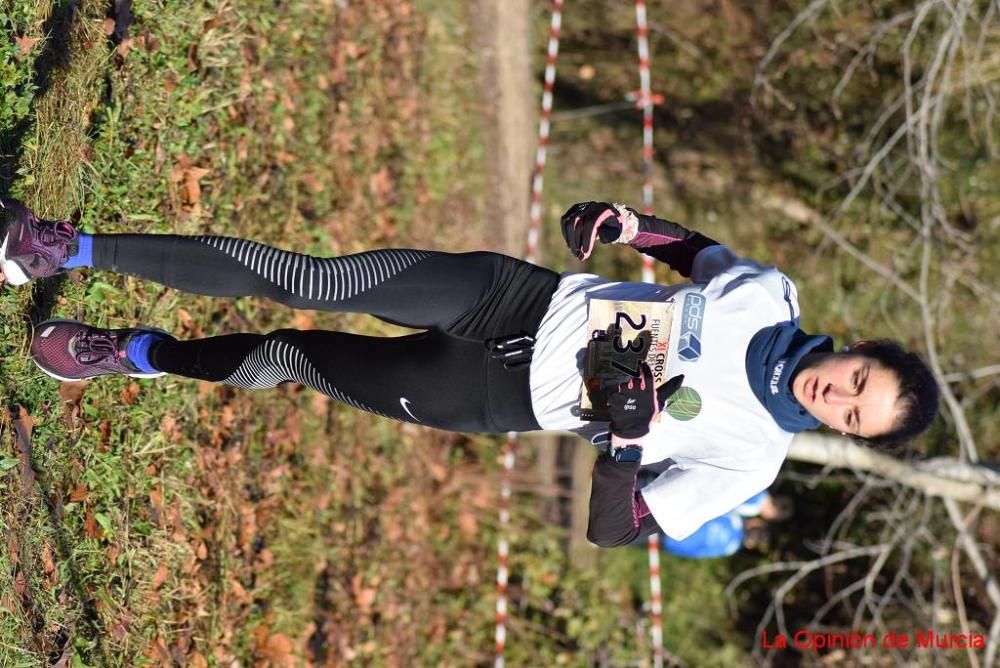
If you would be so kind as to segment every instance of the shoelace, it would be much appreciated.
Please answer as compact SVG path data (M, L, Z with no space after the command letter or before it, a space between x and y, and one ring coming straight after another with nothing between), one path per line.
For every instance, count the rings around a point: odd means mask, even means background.
M59 220L55 221L42 220L36 218L33 222L38 232L38 236L44 243L49 244L61 241L66 242L72 241L76 236L76 231L73 225L66 221Z
M86 332L80 334L76 342L76 359L80 364L87 365L97 364L106 360L110 357L124 356L124 351L118 353L117 338L109 334L94 332Z
M48 250L57 265L64 263L69 256L69 243L76 238L77 232L72 224L61 220L51 221L34 218L31 222L36 231L37 236L42 243L43 247Z

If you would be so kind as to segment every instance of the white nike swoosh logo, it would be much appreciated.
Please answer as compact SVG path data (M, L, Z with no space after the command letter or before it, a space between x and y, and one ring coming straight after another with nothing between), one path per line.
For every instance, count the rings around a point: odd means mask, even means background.
M408 405L408 404L412 403L404 397L400 397L400 403L402 407L411 418L417 422L421 421L413 414Z

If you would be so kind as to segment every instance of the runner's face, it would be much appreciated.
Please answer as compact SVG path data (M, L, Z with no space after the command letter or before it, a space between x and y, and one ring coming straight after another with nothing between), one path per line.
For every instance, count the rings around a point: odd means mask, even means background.
M804 361L805 367L798 371L792 383L792 390L795 397L806 410L827 426L847 434L871 437L891 431L901 413L897 401L900 390L898 379L894 373L877 362L859 353L821 353L808 356Z

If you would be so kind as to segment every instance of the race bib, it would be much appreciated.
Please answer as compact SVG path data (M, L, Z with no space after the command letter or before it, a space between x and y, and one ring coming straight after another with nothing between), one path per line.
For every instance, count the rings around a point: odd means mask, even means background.
M580 403L580 417L585 420L607 421L607 396L620 384L638 376L640 362L645 361L652 370L657 388L666 382L667 351L672 322L674 303L591 299L589 303L584 380Z

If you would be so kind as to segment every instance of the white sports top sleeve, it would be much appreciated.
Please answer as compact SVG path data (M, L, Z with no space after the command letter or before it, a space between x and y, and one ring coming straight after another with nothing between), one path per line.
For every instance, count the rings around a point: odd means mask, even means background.
M668 403L668 408L651 428L652 437L643 451L643 466L670 460L667 469L640 491L658 524L671 537L680 541L709 520L727 512L773 483L793 435L781 429L752 393L746 378L745 354L750 339L759 329L799 317L795 285L777 269L735 255L727 248L718 244L701 251L694 260L691 284L670 286L610 281L592 274L563 274L539 328L530 374L532 405L537 421L544 430L569 430L597 444L608 438L608 423L581 421L577 415L582 382L583 357L587 339L587 305L590 298L675 302L675 311L669 339L666 377L684 373L683 388Z

